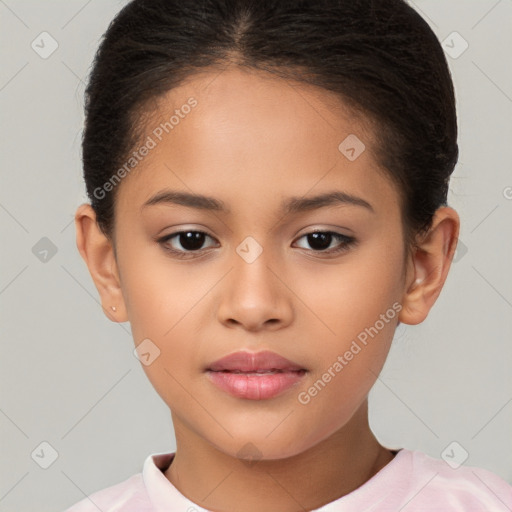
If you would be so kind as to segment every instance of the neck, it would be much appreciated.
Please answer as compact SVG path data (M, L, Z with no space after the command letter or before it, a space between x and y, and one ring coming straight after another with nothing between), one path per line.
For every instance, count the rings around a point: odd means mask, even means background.
M263 510L285 512L294 512L302 509L309 510L318 508L351 492L362 485L393 459L394 454L379 444L369 427L366 401L344 427L306 451L289 458L273 460L260 460L250 463L225 454L186 428L173 416L177 445L175 458L165 473L168 480L186 497L200 506L212 510L236 510L240 512L254 512Z

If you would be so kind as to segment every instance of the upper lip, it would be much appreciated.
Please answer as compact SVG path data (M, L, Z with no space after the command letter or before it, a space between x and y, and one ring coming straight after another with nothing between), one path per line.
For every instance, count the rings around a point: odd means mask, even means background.
M207 370L214 371L232 371L251 372L275 370L288 371L294 371L305 370L301 366L271 351L262 351L254 353L245 351L240 351L231 354L220 359L209 365Z

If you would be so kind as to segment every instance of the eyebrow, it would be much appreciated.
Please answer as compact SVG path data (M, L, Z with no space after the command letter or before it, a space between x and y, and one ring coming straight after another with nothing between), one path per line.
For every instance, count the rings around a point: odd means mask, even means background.
M281 204L281 211L285 214L289 214L302 212L324 207L342 204L363 207L374 213L375 212L371 204L365 200L354 195L341 191L334 191L309 197L290 197ZM224 202L215 198L207 196L185 192L170 190L166 189L155 194L142 205L141 210L151 205L164 204L175 204L197 209L211 211L215 211L230 214L231 211Z

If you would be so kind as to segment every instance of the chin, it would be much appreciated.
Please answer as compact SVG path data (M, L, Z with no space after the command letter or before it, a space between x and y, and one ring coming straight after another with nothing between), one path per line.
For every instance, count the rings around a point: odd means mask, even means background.
M262 429L260 425L251 422L251 426L238 425L237 429L226 427L233 437L224 436L220 439L209 439L210 443L218 450L227 455L247 462L248 466L252 466L257 461L286 459L297 456L318 444L329 435L322 427L319 432L314 432L307 437L303 436L306 430L303 424L286 428L280 424L270 435L266 429Z

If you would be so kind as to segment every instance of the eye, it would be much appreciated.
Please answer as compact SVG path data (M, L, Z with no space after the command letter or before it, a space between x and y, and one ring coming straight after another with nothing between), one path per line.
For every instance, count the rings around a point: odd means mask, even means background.
M156 241L163 246L165 250L180 258L194 257L194 252L199 254L206 248L202 247L207 239L215 240L205 232L192 230L185 230L169 234ZM315 231L306 234L299 238L300 240L305 238L312 248L313 252L330 255L336 254L347 250L356 243L356 239L339 233L327 231ZM337 242L337 245L332 246L333 242Z
M214 239L207 234L201 231L187 230L173 233L165 236L158 240L157 240L164 248L166 250L174 254L179 257L186 257L188 253L199 252L201 250L206 238Z
M319 252L329 254L334 254L348 250L350 247L356 243L356 239L339 233L327 231L313 231L315 232L308 233L299 238L299 240L305 238L307 239L307 243L312 247L314 252ZM332 247L332 243L337 241L338 242L337 246Z

